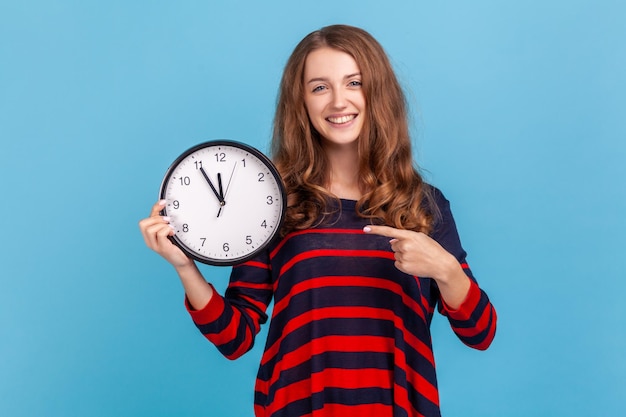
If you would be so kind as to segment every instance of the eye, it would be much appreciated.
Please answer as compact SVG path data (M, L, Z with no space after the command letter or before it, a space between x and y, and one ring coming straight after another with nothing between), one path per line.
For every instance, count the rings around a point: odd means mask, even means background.
M324 85L320 85L315 87L314 87L312 91L313 93L323 91L326 87Z
M362 84L360 80L353 80L348 83L348 86L353 87L360 87Z

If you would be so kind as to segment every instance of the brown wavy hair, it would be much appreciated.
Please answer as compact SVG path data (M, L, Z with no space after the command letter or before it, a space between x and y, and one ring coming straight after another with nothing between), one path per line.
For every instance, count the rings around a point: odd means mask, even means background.
M431 196L431 187L424 182L413 162L405 96L382 46L367 32L359 28L343 25L335 25L325 27L306 36L296 47L286 64L280 85L273 128L272 149L273 160L282 176L287 190L287 214L282 233L309 228L320 223L329 212L327 202L339 199L327 190L329 183L329 165L319 135L310 122L304 101L304 70L306 58L310 52L323 47L329 47L351 55L361 71L362 88L366 103L365 121L358 140L359 165L359 186L363 194L357 204L357 214L377 224L384 224L399 228L430 233L437 212Z

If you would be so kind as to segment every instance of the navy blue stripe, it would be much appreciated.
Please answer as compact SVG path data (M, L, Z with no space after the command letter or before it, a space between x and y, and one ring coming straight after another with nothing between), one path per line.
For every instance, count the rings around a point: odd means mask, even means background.
M368 352L325 352L314 357L296 366L286 370L282 370L278 381L273 384L269 393L269 403L273 401L276 391L297 382L309 379L313 373L320 372L328 368L347 369L393 369L393 355L390 353Z
M481 344L488 336L490 331L493 324L493 320L494 318L492 309L489 312L489 318L487 327L483 330L475 335L470 337L458 335L459 339L465 343L471 346L475 346Z
M467 320L459 320L449 317L450 324L455 328L473 328L479 320L485 311L486 308L490 308L490 303L485 293L481 291L481 296L479 301Z
M230 323L233 319L233 310L230 308L227 300L225 300L226 306L223 312L215 321L208 323L204 324L200 324L196 323L197 327L203 335L217 334L223 331Z

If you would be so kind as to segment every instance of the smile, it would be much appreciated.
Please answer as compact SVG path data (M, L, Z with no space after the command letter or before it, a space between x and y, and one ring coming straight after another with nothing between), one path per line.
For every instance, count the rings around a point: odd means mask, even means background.
M327 117L329 118L325 119L334 124L344 124L349 122L353 120L358 116L354 115L344 115L346 116L334 117Z

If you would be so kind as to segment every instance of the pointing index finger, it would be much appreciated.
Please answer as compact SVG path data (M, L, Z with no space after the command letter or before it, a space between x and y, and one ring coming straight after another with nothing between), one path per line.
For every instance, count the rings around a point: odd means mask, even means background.
M363 228L363 231L367 234L371 234L383 236L391 238L398 239L405 237L406 230L402 230L387 226L382 226L368 225Z

